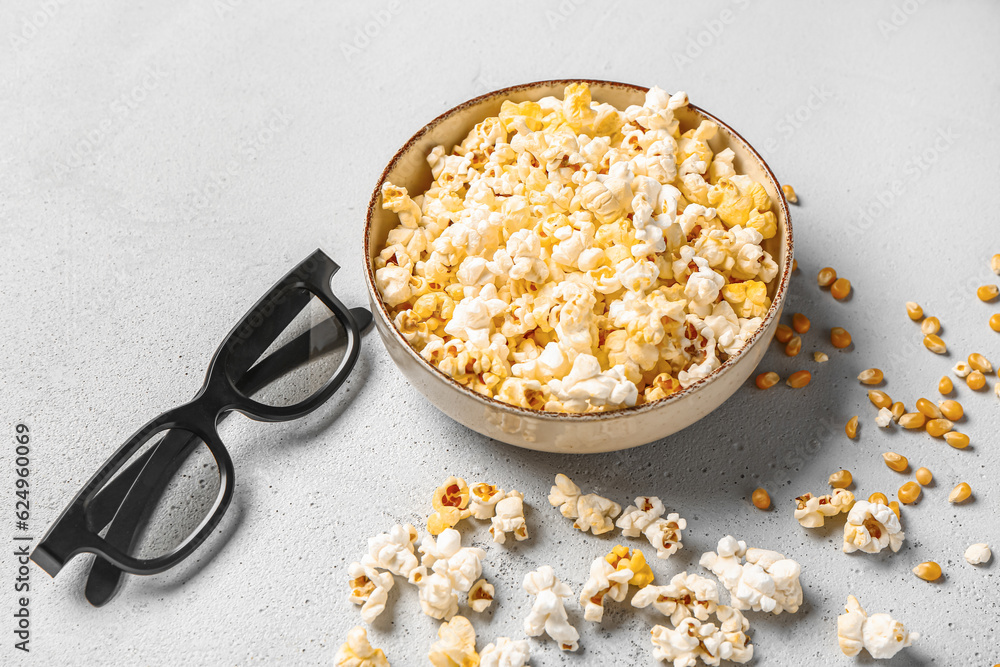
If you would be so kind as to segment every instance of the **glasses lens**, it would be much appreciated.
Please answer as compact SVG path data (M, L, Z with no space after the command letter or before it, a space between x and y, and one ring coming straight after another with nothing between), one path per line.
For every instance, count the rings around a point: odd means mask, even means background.
M172 429L153 434L101 489L91 507L94 522L103 529L113 516L115 524L103 534L112 545L133 557L145 560L168 555L195 533L211 512L220 493L221 479L218 463L211 451L201 438L184 429Z
M336 374L347 352L347 338L344 326L322 300L307 290L296 287L283 294L270 316L272 320L270 330L279 332L273 341L256 359L241 377L229 377L244 395L262 404L274 407L287 407L300 404L310 399L326 386ZM269 328L261 326L261 333Z

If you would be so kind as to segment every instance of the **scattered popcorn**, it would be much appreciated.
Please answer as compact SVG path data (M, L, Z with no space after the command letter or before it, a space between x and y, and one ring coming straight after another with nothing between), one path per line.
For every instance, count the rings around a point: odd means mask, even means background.
M657 549L657 558L666 559L683 547L681 531L686 528L687 524L685 519L679 517L678 513L671 513L665 518L659 518L652 522L643 532L649 543Z
M760 549L747 549L745 542L737 540L731 536L726 536L719 541L716 552L707 552L702 555L700 564L714 573L731 595L733 608L740 610L764 611L779 614L785 611L795 614L802 602L802 593L799 577L801 570L799 564L777 552ZM741 561L745 555L746 563Z
M879 411L875 420L877 425L881 427L888 427L893 421L893 412L888 408L883 407Z
M815 497L811 493L807 493L795 499L797 504L794 513L794 518L803 526L809 528L823 527L826 518L850 511L855 501L853 493L845 489L837 488L830 494Z
M525 640L514 640L504 637L500 637L493 643L487 645L480 654L480 667L526 667L530 654L530 643Z
M524 517L523 494L512 490L502 499L496 503L496 514L492 519L490 532L495 542L501 544L506 543L506 533L511 532L517 541L523 541L529 537Z
M451 620L441 625L438 630L439 641L432 643L428 656L431 663L435 667L474 667L480 663L480 657L475 649L476 637L474 629L470 622L464 616L454 616Z
M849 512L844 530L843 551L848 554L858 550L868 553L878 553L888 545L894 553L899 550L905 538L905 534L902 530L897 516L890 507L880 502L857 501Z
M817 351L813 353L814 361L821 363L829 361L829 357L826 353Z
M418 596L423 612L431 617L447 620L457 614L459 593L469 593L482 573L482 559L486 554L481 548L461 547L461 534L453 529L446 529L436 538L427 535L421 542L420 549L422 554L421 565L412 572L409 581L418 586Z
M572 519L578 518L577 503L582 490L565 475L560 473L555 476L555 485L551 487L550 493L548 499L551 505L558 508L564 517Z
M754 647L749 641L746 632L749 628L749 622L740 611L732 607L720 605L717 609L717 618L721 623L720 628L726 641L733 647L727 659L737 663L745 663L751 660L754 654Z
M670 618L672 624L677 627L683 619L693 616L701 621L708 620L711 614L716 612L719 596L717 585L711 580L701 576L682 572L674 576L668 585L662 586L649 585L637 591L633 597L631 604L637 608L645 608L651 605L659 612Z
M559 643L561 649L575 652L578 648L579 632L569 624L564 601L573 595L571 588L558 580L552 568L546 565L526 574L523 583L524 590L535 597L532 609L524 624L525 633L532 638L545 633Z
M972 368L968 364L964 362L959 362L953 367L953 371L955 375L961 378L965 378L972 372Z
M475 612L480 613L486 610L493 602L495 591L494 586L483 579L479 579L473 586L469 592L467 598L467 604Z
M494 517L496 504L505 496L504 491L496 486L484 483L479 483L472 486L470 490L470 503L469 508L472 516L480 520L486 520Z
M446 529L453 527L461 520L470 516L471 512L467 507L469 503L469 489L464 479L451 476L435 490L432 501L435 512L428 518L427 527L431 535L437 535Z
M595 622L602 622L604 609L604 599L608 597L617 602L621 602L626 597L630 580L634 575L633 571L627 568L618 569L605 558L598 557L591 565L589 578L583 588L579 599L584 611L585 620Z
M632 550L622 545L616 545L604 559L617 570L628 570L632 572L632 577L628 580L629 584L641 588L653 583L654 575L644 556L643 552L637 549Z
M351 593L349 600L355 604L362 605L361 614L364 621L370 624L383 612L387 601L388 592L393 587L394 581L392 574L387 572L380 572L372 567L367 567L358 562L353 562L349 567Z
M643 104L623 110L591 101L589 88L584 83L567 86L563 99L503 104L498 115L480 121L456 147L435 146L426 157L434 183L417 197L388 182L382 185L382 206L400 218L375 261L375 283L399 331L425 360L470 389L522 408L569 412L610 411L663 398L706 377L749 342L771 306L766 287L778 276L778 265L761 244L777 234L777 222L767 190L749 176L736 173L734 152L727 148L715 154L709 143L718 133L716 124L706 120L682 134L674 112L688 104L684 93L671 96L653 87Z
M409 524L395 526L388 532L369 539L368 545L369 553L360 561L363 566L387 570L393 574L408 578L419 565L417 558L414 552L414 544L417 538L417 530Z
M389 667L389 663L382 649L376 649L370 645L365 628L361 626L356 626L348 634L346 642L341 645L334 658L336 667Z
M634 506L628 506L615 523L622 531L625 536L632 537L639 537L646 528L664 514L665 509L661 501L656 497L637 497Z
M738 622L741 628L745 619L734 616L728 616L730 630L726 632L711 623L705 623L693 617L685 618L674 630L663 626L655 626L651 632L655 659L671 662L676 667L694 667L699 660L708 665L718 666L722 660L731 660L735 662L744 663L750 660L753 654L753 646L745 644L746 637L742 630L733 630ZM744 644L737 649L729 637L735 638L739 641L741 637Z
M615 526L613 520L621 511L621 506L606 498L593 494L586 494L578 497L577 506L578 519L574 522L574 527L584 532L591 531L595 536L612 531Z
M838 642L843 654L852 657L858 655L863 647L874 659L889 659L896 655L901 649L909 646L920 637L917 632L908 632L902 624L884 613L868 615L854 596L849 595L845 609L846 613L838 617L837 626Z
M992 557L992 553L990 547L984 543L978 543L970 546L966 551L964 555L965 559L971 564L976 565L988 563Z
M447 620L455 616L458 611L458 595L451 582L447 576L437 573L426 574L425 568L420 568L413 573L410 581L418 586L418 597L422 612L433 618Z

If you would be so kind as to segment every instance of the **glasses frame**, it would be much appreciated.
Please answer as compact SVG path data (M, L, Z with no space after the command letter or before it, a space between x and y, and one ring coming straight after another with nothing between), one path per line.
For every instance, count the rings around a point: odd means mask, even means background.
M346 381L360 354L361 329L353 313L334 296L330 281L340 267L318 249L271 288L236 324L214 353L201 388L191 400L156 417L139 429L111 456L58 517L29 557L53 578L71 558L84 553L93 553L120 571L144 575L161 573L187 558L211 535L231 503L236 478L232 459L218 433L217 424L231 412L239 412L255 420L268 422L287 421L307 415L328 399ZM219 491L211 509L196 529L169 553L148 560L130 556L118 545L131 543L143 517L132 516L133 521L122 522L117 537L99 535L101 530L117 520L126 500L134 493L139 497L161 494L169 478L197 442L186 436L164 448L168 435L128 466L122 475L114 477L135 454L157 434L174 429L187 432L201 439L215 458L219 472ZM347 349L337 369L322 388L301 403L287 406L269 406L249 398L249 394L310 357L293 354L310 331L250 367L313 297L320 299L344 328ZM153 503L143 502L138 514L148 516L158 497L152 497ZM289 298L294 290L304 290L310 299ZM366 310L354 309L360 314L371 316Z

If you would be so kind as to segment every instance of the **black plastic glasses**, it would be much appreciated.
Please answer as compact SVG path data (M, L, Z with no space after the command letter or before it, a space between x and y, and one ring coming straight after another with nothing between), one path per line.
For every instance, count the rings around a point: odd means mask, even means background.
M203 385L192 400L153 419L130 437L88 482L58 518L31 554L31 559L54 577L70 559L85 552L97 555L87 580L86 597L96 607L106 603L119 588L123 573L154 574L169 569L192 554L212 533L232 500L234 479L233 462L218 433L217 426L233 410L260 421L283 421L299 418L316 409L343 384L359 358L361 333L371 325L371 314L363 308L348 309L331 293L331 279L340 267L318 249L276 284L232 329L212 357Z

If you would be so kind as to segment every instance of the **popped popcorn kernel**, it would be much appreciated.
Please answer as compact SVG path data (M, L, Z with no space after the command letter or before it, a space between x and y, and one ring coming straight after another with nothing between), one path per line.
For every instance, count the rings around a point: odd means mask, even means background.
M454 616L449 621L442 623L438 630L439 640L432 644L428 655L431 664L435 667L474 667L480 664L480 657L475 648L476 638L475 631L468 619L462 616Z
M432 500L432 504L435 511L428 519L427 526L431 535L438 535L443 531L454 526L461 520L471 515L471 511L467 507L469 503L469 489L464 479L451 476L435 490Z
M797 562L774 551L746 547L746 543L730 536L726 536L719 541L716 552L707 552L702 555L700 564L717 576L731 595L733 607L738 610L766 611L776 614L798 612L803 597L799 578L801 568Z
M562 650L575 652L578 648L579 632L569 623L564 601L573 595L571 588L557 578L551 566L545 565L536 570L526 574L523 583L524 590L535 598L530 612L524 623L524 631L530 637L537 637L544 633L548 635L557 642Z
M652 522L643 532L650 544L657 549L657 558L666 559L683 547L681 531L687 527L687 522L676 513L671 513L665 518L659 518Z
M989 546L985 543L978 543L972 545L965 551L964 556L965 560L972 565L976 565L988 563L992 557L992 552Z
M776 261L761 245L778 233L772 201L763 185L735 170L736 152L727 148L715 154L710 144L719 127L708 119L682 133L675 112L688 104L687 96L651 89L643 104L621 110L593 100L586 82L568 84L561 99L502 103L498 115L481 120L455 147L436 146L426 155L433 182L426 191L415 196L387 181L381 188L382 206L400 219L375 259L375 285L401 335L426 361L471 390L521 408L575 413L614 410L664 399L706 377L748 344L772 305L766 291L780 272ZM431 522L435 533L454 525L459 510L438 511Z
M674 576L666 586L649 585L637 591L632 599L632 607L645 608L651 605L659 612L670 618L672 624L677 627L684 618L693 617L704 622L717 610L719 599L718 587L714 581L701 576L682 572Z
M523 494L517 491L512 490L502 499L497 502L495 515L492 519L490 533L496 543L502 544L506 543L506 533L512 533L517 541L527 540L529 536L524 515Z
M854 596L849 595L844 613L837 618L837 629L838 643L842 652L849 657L857 656L864 647L874 659L889 659L904 648L909 646L920 637L918 633L907 631L903 625L884 613L868 615Z
M347 640L339 648L334 658L334 664L338 667L389 667L389 663L382 649L372 647L368 638L366 629L361 626L355 626L348 634Z
M558 508L563 516L567 518L574 519L578 518L577 503L582 492L580 488L565 475L560 473L555 476L555 485L551 487L550 493L548 499L551 505Z
M632 550L622 545L616 545L609 554L605 556L605 560L617 570L628 570L633 574L627 583L640 588L644 587L652 583L654 576L651 569L646 560L643 552L637 549Z
M496 505L505 495L504 491L498 487L487 483L477 483L470 488L470 503L469 508L472 516L480 520L486 520L494 517Z
M818 496L813 496L810 492L795 498L796 506L793 517L803 526L809 528L823 527L825 518L848 512L854 506L855 498L854 493L842 488L837 488L830 494Z
M905 538L897 515L892 508L879 502L857 501L849 512L844 530L843 551L848 554L858 550L868 553L877 553L888 546L894 552L898 552Z
M475 612L480 613L486 610L492 603L494 599L495 591L494 586L483 579L478 579L470 590L467 597L467 604Z
M628 506L617 520L616 526L620 528L625 536L632 537L639 537L645 529L657 519L661 517L665 511L663 503L656 497L647 496L635 498L635 505Z
M358 562L353 562L349 567L349 572L351 592L349 599L353 604L362 605L361 613L363 621L370 624L384 611L387 600L388 592L394 586L394 578L390 572L380 572L371 566L367 567Z
M625 565L621 569L617 567L606 558L599 557L592 562L589 577L581 591L579 601L584 610L584 618L589 621L600 622L603 618L605 597L620 603L627 595L629 583L635 573Z
M496 641L487 645L480 653L480 667L526 667L530 656L530 643L525 640L513 640L506 637L499 637Z

